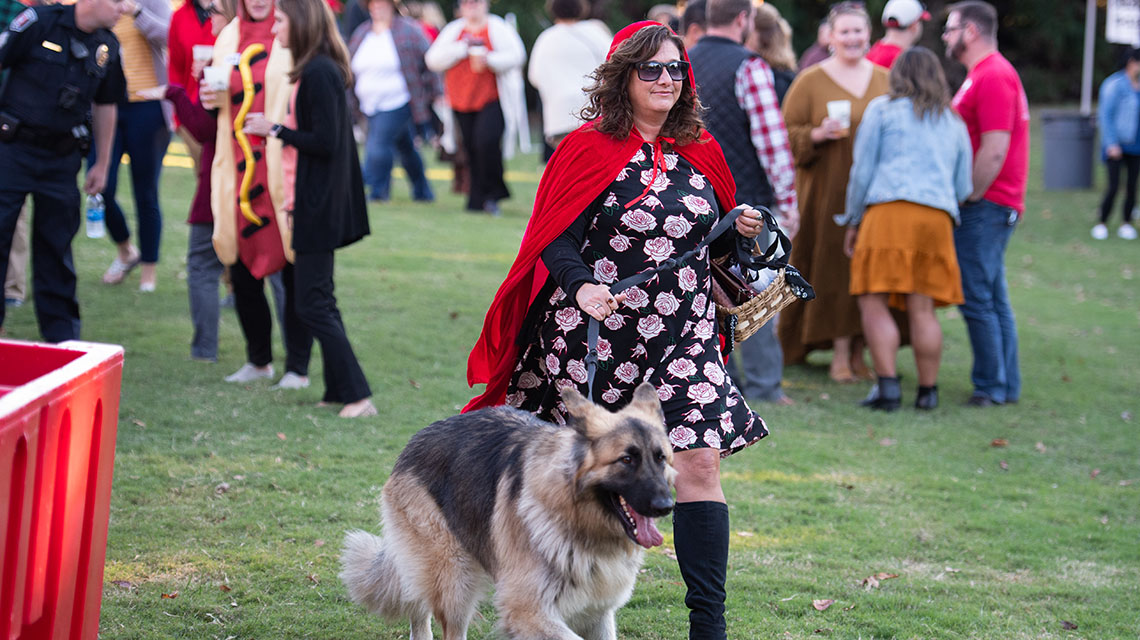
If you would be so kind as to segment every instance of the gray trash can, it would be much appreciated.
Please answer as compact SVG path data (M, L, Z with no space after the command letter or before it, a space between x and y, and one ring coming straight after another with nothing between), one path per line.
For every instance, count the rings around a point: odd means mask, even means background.
M1096 127L1095 116L1068 111L1043 111L1041 115L1043 123L1044 189L1049 190L1078 189L1088 189L1092 187L1093 152Z

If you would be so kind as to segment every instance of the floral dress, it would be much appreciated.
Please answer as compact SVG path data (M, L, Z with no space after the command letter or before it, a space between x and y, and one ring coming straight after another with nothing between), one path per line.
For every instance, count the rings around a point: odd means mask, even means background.
M600 326L597 369L594 382L595 400L614 411L629 402L635 389L643 380L654 384L661 400L673 449L718 448L723 458L768 435L764 421L749 408L723 366L710 287L708 247L687 264L660 272L645 283L626 289L627 299ZM652 144L646 143L585 213L591 218L580 255L598 283L611 284L694 249L708 234L719 218L719 209L710 182L679 154L665 152L655 173ZM507 391L506 404L533 413L543 419L565 425L567 415L559 390L570 385L587 394L587 329L590 318L550 279L535 300L520 339L520 357Z

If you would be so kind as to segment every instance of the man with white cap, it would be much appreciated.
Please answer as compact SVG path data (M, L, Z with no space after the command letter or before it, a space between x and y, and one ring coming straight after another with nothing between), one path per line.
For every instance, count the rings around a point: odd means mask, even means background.
M884 37L875 43L868 52L867 58L876 64L889 69L899 54L904 50L912 46L921 38L923 31L923 22L931 20L931 15L919 0L889 0L884 8L882 15L882 22L886 30Z

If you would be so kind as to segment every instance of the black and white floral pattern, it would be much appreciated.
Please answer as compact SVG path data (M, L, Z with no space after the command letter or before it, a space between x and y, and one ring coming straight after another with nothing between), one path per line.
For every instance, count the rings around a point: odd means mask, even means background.
M626 301L601 324L598 345L599 362L594 384L596 400L615 409L627 403L639 382L648 381L655 385L664 408L670 440L676 450L711 447L728 456L768 434L763 420L748 407L724 368L715 324L715 307L709 295L710 278L707 248L688 264L658 274L646 282L626 290ZM610 284L694 249L716 224L720 211L708 180L680 155L666 152L654 174L652 145L645 144L588 211L592 219L582 251L583 260L599 283ZM525 346L512 378L506 403L563 425L567 414L558 394L563 387L574 386L585 395L587 388L586 347L588 318L558 287L533 303L540 306L535 338ZM627 208L622 204L637 200Z

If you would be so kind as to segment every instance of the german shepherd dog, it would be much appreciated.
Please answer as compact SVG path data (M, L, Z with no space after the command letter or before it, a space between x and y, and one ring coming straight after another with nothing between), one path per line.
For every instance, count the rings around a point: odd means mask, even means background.
M494 587L499 633L514 640L616 639L614 612L631 597L643 550L664 541L652 521L672 511L673 453L665 430L663 413L654 387L646 382L637 388L630 404L615 414L592 403L571 387L561 393L570 428L548 424L525 412L505 407L484 409L438 421L414 435L398 458L382 493L383 538L359 530L347 532L340 575L352 600L389 619L410 619L412 640L431 640L433 615L440 625L445 640L463 640L479 601Z

